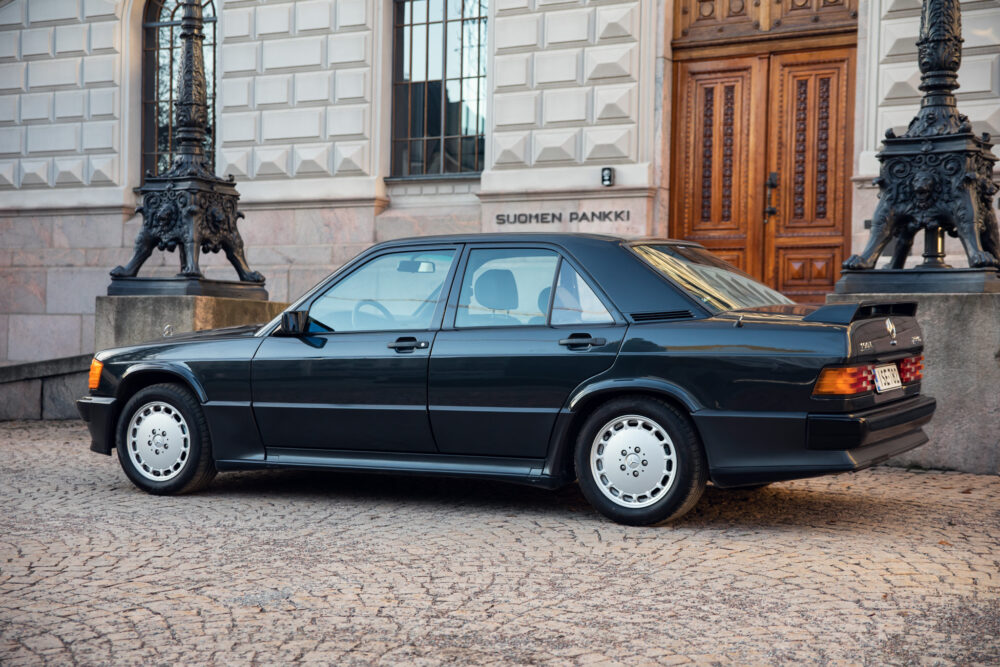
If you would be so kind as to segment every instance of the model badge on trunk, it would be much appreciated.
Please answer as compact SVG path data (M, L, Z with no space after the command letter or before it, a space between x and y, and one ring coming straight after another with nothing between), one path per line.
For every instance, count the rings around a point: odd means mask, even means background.
M886 328L891 338L890 345L897 345L896 334L896 329L890 318L887 318L885 322Z

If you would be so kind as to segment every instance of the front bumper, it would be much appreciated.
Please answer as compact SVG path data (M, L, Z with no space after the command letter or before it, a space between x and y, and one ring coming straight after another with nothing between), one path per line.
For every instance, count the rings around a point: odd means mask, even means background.
M110 397L91 396L89 395L77 400L76 405L79 413L88 426L92 440L90 448L92 451L109 455L114 444L114 423L116 398Z

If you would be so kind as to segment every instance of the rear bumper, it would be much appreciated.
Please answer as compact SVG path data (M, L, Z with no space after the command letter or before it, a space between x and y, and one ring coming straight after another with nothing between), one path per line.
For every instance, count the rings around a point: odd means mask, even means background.
M76 402L77 409L83 420L87 423L92 441L90 447L92 451L109 455L113 444L113 434L114 430L113 423L116 399L111 397L85 396Z
M936 400L928 396L918 396L911 399L856 413L842 414L809 414L807 420L807 448L817 450L850 450L876 445L888 440L898 439L917 430L930 421L936 408Z
M825 414L821 413L734 413L700 412L693 415L706 449L712 482L721 487L746 486L864 469L926 443L928 439L922 428L933 416L937 401L930 397L916 396L890 405L854 413Z

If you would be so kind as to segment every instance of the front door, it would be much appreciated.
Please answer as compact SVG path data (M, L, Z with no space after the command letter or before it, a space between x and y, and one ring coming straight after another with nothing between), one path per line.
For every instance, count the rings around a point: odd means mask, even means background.
M274 448L322 450L374 450L400 452L436 452L427 412L427 371L429 355L440 320L454 262L460 250L454 247L386 253L370 259L319 294L309 305L309 335L292 337L271 335L259 348L252 365L253 410L269 457Z
M584 277L584 272L552 248L480 246L471 248L468 255L441 332L437 336L431 356L429 379L429 410L435 438L441 453L532 458L544 458L556 417L575 387L612 366L627 326Z
M849 242L851 126L853 116L854 46L682 61L676 65L677 101L675 108L671 235L697 241L734 265L798 301L820 301L834 287Z

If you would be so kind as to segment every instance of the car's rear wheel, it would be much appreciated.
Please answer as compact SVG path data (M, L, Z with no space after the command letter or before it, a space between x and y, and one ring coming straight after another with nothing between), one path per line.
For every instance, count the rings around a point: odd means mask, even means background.
M136 393L126 404L119 418L116 445L119 462L128 478L139 488L150 493L162 495L192 492L206 486L216 474L207 427L201 407L195 396L183 386L168 383L149 386Z
M600 406L588 417L578 436L575 459L577 475L583 494L599 512L616 522L632 525L658 524L678 518L692 509L703 493L707 478L707 466L700 441L687 416L667 403L647 397L627 397L612 400Z

